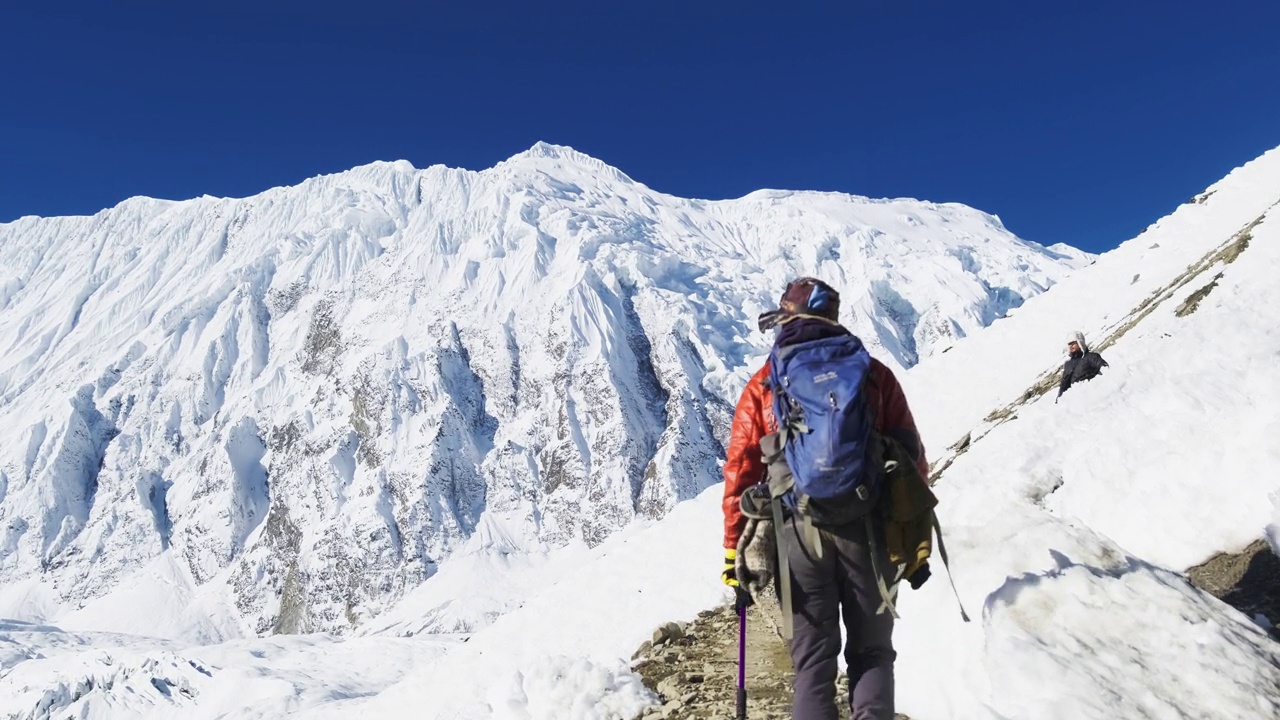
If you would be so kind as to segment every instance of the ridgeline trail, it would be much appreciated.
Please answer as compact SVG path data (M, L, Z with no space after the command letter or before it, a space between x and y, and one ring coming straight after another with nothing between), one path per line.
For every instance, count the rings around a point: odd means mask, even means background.
M641 716L646 720L661 718L665 720L731 720L735 719L738 652L738 619L731 604L701 613L689 624L668 623L654 631L653 641L646 641L635 654L633 667L647 687L661 696L664 704L650 708ZM790 720L792 671L790 657L780 629L780 612L775 600L765 599L748 610L745 683L748 693L747 717L751 720ZM847 677L841 672L837 682L837 701L842 708L842 717L849 717L847 702ZM910 720L905 715L897 715L898 720Z

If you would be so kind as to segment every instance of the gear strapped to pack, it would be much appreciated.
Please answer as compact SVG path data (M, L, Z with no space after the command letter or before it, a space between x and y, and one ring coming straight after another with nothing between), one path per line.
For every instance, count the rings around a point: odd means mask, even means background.
M773 575L778 584L778 593L782 611L782 629L784 637L789 640L793 635L790 572L784 528L789 517L797 541L818 558L822 558L825 532L807 511L806 498L795 500L795 481L783 453L782 433L770 433L760 442L769 481L748 489L740 498L741 512L751 521L770 520L776 537L777 572ZM895 508L892 483L918 481L929 501L919 512L924 513L924 533L936 537L937 547L964 622L970 622L952 577L940 523L933 507L936 501L910 465L905 466L892 457L902 449L891 439L877 435L877 441L886 447L874 456L890 483L877 510L862 513L876 587L882 601L877 613L888 613L897 619L896 601L899 585L907 576L911 556L899 548L886 548L882 552L890 558L893 572L886 572L879 538L885 529L877 524L877 515L883 516L882 523L891 523ZM911 475L899 475L898 470L907 470Z
M782 610L783 636L789 640L793 633L789 562L787 556L787 545L783 535L786 517L790 515L795 534L804 547L820 560L824 555L823 529L814 523L813 515L809 512L811 499L806 496L795 497L795 480L784 455L781 433L771 433L760 440L764 461L768 469L768 489L770 513L777 539L779 594ZM880 612L887 612L898 618L895 603L896 587L906 565L896 566L891 583L885 582L876 535L878 531L874 524L874 515L869 508L862 514L866 527L876 584L882 600ZM859 499L868 500L867 486L859 486ZM742 502L744 514L748 514L746 498L753 493L744 493ZM794 500L794 508L786 508L788 499ZM758 501L753 499L752 504L758 506Z

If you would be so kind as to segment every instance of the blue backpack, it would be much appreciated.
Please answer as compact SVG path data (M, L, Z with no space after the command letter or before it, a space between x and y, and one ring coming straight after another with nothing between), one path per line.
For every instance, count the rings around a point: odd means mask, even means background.
M882 572L878 547L883 530L877 526L875 511L888 473L895 473L900 485L913 479L914 461L895 439L877 434L865 391L872 360L857 336L843 335L774 348L770 356L770 382L778 428L759 442L768 471L769 515L764 514L758 490L742 494L742 508L747 517L771 519L776 536L777 577L790 578L784 523L783 505L791 510L797 532L808 551L821 558L824 554L820 528L864 521L877 586L882 602L880 611L897 616L895 605L896 587L908 565L898 563L890 574ZM932 509L937 500L917 474L913 481L920 484L930 503L919 515L927 518L926 541L930 528L937 533L939 551L945 566L947 557L938 520ZM791 582L778 582L782 610L783 637L792 638ZM961 605L962 619L970 621Z
M865 516L879 499L882 473L876 471L876 443L871 412L863 388L872 363L870 356L857 336L843 335L774 348L770 356L770 383L779 430L772 448L774 457L765 459L772 462L785 458L785 468L791 476L790 487L774 487L774 494L783 494L787 507L819 525L839 525Z

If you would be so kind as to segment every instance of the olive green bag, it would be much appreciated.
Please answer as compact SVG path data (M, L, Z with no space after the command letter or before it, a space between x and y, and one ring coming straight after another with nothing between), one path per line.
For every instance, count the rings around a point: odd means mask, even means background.
M884 502L883 506L885 543L890 562L896 566L904 566L902 577L910 581L917 572L924 569L927 576L927 565L932 552L935 511L938 501L925 481L920 477L915 464L902 444L887 436L882 436L882 449L884 464ZM923 578L912 584L916 587L923 582Z
M902 570L898 576L908 581L913 589L920 587L931 575L928 562L933 553L934 538L936 534L939 555L950 576L949 564L941 528L936 514L937 498L919 472L914 460L904 446L892 437L881 435L881 449L884 472L882 512L885 546L891 563ZM963 620L968 623L969 619L961 603L960 609ZM952 578L951 584L959 604L959 597Z

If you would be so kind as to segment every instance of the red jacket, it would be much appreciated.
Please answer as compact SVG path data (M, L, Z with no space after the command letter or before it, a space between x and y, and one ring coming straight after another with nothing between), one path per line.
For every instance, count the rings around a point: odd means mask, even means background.
M745 524L739 505L741 493L765 479L765 468L759 443L760 439L776 429L772 393L765 386L769 373L768 362L747 383L736 407L724 471L725 485L723 507L725 527L724 548L735 548ZM873 358L867 388L877 432L915 436L919 453L916 461L922 477L928 477L928 466L923 445L901 387L890 369Z

